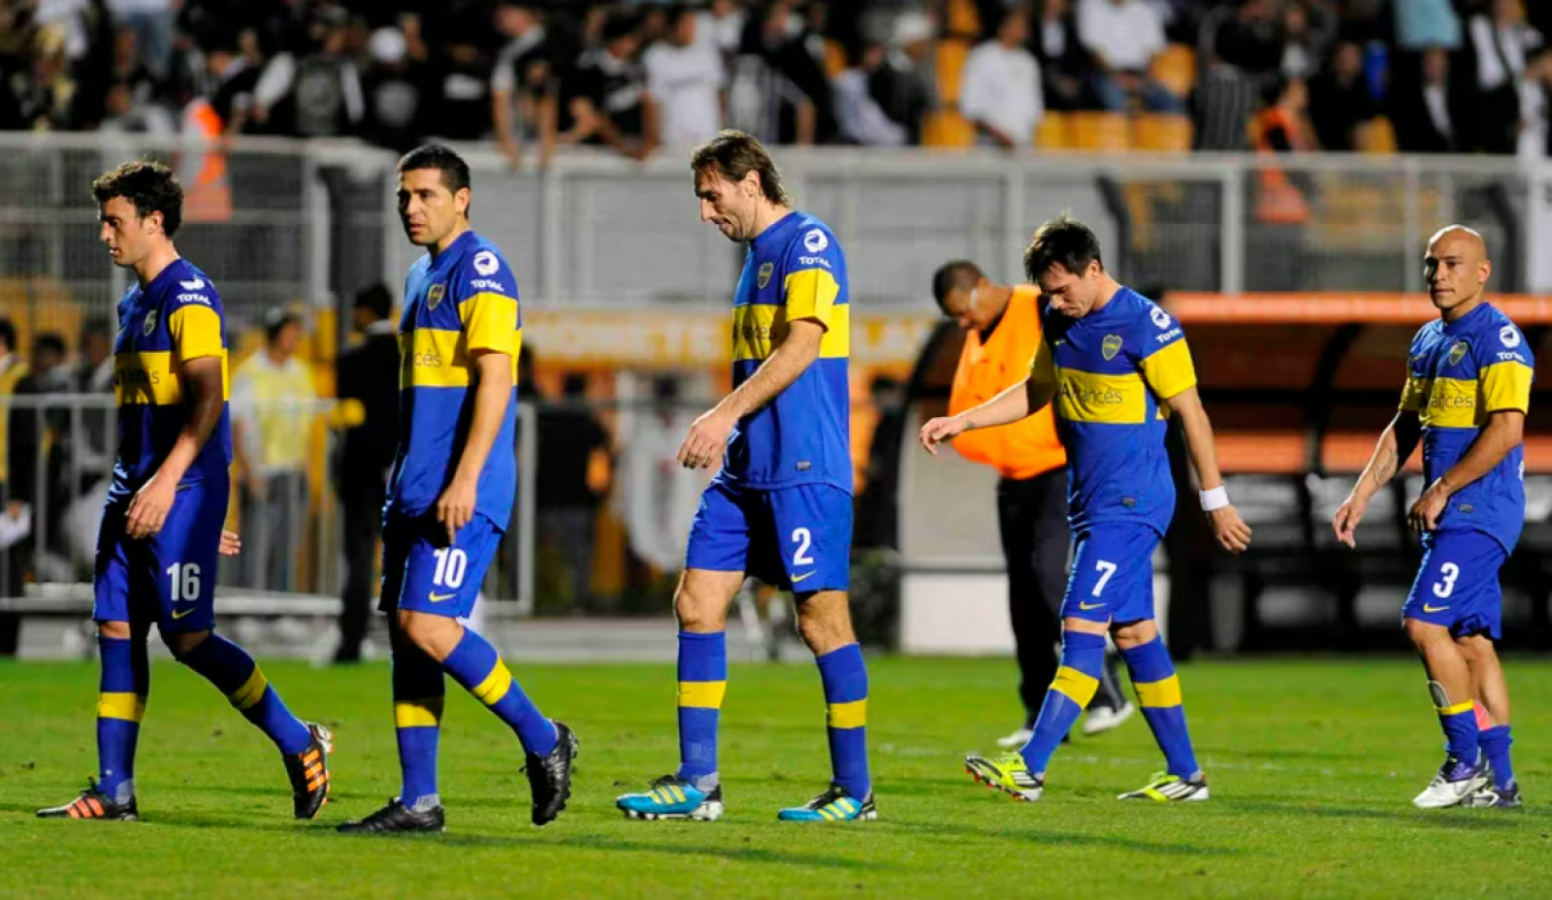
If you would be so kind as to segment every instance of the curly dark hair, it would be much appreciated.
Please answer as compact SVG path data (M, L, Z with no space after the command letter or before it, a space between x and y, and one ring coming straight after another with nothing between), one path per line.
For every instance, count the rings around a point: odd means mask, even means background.
M162 214L162 230L168 238L172 238L180 227L182 219L183 188L172 170L165 164L149 160L137 160L123 163L94 180L92 184L92 193L99 206L116 197L122 197L134 206L138 217L142 219L157 211Z

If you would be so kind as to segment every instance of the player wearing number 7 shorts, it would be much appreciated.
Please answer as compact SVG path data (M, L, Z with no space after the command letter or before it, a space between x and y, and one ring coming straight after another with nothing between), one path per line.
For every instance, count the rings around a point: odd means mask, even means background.
M147 638L153 624L177 660L207 679L279 748L292 787L295 817L310 820L328 798L330 737L323 727L304 723L293 716L250 655L215 632L213 595L228 503L231 450L225 322L221 299L207 275L179 256L172 240L181 222L182 188L166 165L130 161L101 176L91 185L101 219L100 236L116 265L133 270L136 279L118 305L119 330L114 351L119 445L96 552L94 587L102 666L97 712L98 777L71 803L37 812L42 818L138 819L134 772L136 746L150 686Z
M693 424L677 459L692 469L723 464L704 495L689 537L686 563L674 602L679 622L678 684L679 768L653 782L647 792L621 795L616 804L630 818L715 820L724 812L718 760L718 719L727 681L726 612L747 574L795 593L800 634L816 656L825 695L833 776L829 788L804 804L778 811L781 821L836 822L874 819L876 813L866 754L867 672L849 617L847 590L852 521L852 473L848 432L849 293L845 258L831 230L817 218L792 210L777 169L764 147L747 133L726 131L694 152L691 166L702 219L749 248L733 300L731 335L734 391Z
M1425 556L1402 613L1404 626L1426 669L1429 691L1448 743L1445 763L1413 804L1425 808L1464 806L1519 807L1522 801L1511 763L1508 689L1493 643L1500 638L1501 594L1498 572L1517 543L1525 517L1523 433L1535 361L1522 332L1506 315L1486 302L1484 291L1492 269L1481 235L1457 224L1439 231L1429 242L1424 262L1431 299L1440 316L1418 330L1409 350L1407 379L1397 415L1382 434L1370 462L1333 520L1337 538L1355 547L1355 531L1372 496L1398 473L1421 442L1426 488L1409 512L1409 525L1421 538Z

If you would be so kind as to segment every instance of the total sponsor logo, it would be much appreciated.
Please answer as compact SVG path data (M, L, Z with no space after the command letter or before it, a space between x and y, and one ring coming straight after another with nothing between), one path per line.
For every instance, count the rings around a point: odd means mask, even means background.
M211 306L211 300L205 295L197 293L183 293L177 295L176 300L181 303L199 303L207 306Z
M503 291L507 289L500 281L488 279L474 279L469 282L470 287L477 290L488 291Z
M809 266L821 266L827 269L832 267L830 261L823 257L815 256L801 256L797 259L800 265Z
M1178 326L1160 335L1156 336L1156 341L1160 344L1164 344L1176 339L1182 335L1182 331Z
M1517 352L1510 352L1506 351L1497 353L1496 358L1500 361L1514 361L1524 363L1527 362L1521 353Z

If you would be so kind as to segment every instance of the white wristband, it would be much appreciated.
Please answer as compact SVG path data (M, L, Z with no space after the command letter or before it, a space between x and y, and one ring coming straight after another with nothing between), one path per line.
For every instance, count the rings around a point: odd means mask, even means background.
M1229 506L1230 503L1225 486L1220 486L1212 489L1199 492L1202 509L1207 512L1211 512Z

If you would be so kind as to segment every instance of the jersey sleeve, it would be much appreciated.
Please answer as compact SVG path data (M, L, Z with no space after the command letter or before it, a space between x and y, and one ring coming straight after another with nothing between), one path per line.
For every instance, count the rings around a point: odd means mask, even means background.
M1136 328L1136 352L1138 356L1138 365L1144 380L1159 400L1168 400L1195 386L1197 382L1194 366L1182 327L1163 307L1149 303L1147 322Z
M1418 333L1413 339L1408 351L1409 362L1405 380L1401 393L1398 409L1403 412L1422 413L1427 407L1429 384L1428 379L1413 374L1410 361L1415 361L1419 351L1422 332Z
M166 305L168 328L175 356L184 362L200 358L222 356L226 350L223 336L224 320L218 298L212 286L206 283L191 289L188 283L183 283L181 292L172 296Z
M1048 385L1057 383L1053 352L1043 332L1038 342L1035 354L1030 363L1030 378L1038 385Z
M811 227L794 241L787 257L783 288L783 303L788 321L807 319L816 321L827 329L831 326L833 310L841 289L838 273L843 269L838 243L824 228Z
M515 278L504 257L489 248L479 250L462 267L457 280L459 314L469 350L507 354L515 357L520 346L521 315Z
M1520 329L1512 323L1505 323L1490 339L1477 342L1478 353L1479 385L1484 404L1483 413L1513 410L1528 413L1531 386L1534 372L1534 359Z

